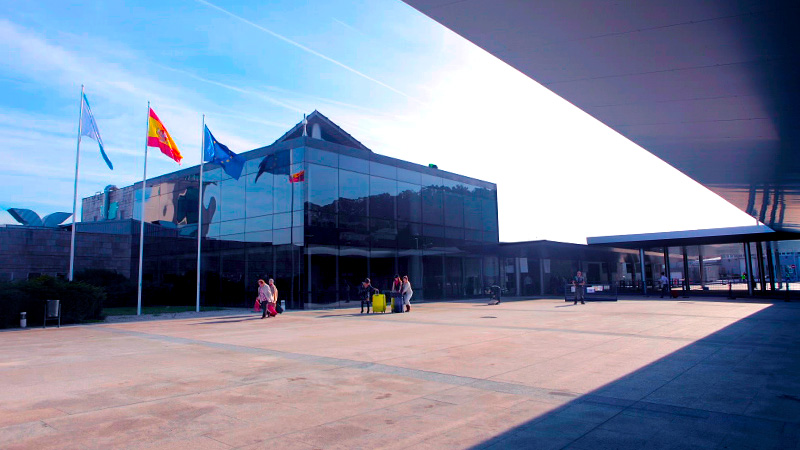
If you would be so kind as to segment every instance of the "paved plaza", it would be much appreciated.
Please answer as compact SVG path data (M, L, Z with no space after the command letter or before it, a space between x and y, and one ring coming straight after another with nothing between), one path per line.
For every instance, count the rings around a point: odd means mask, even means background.
M169 448L182 449L445 449L449 448L606 449L800 449L800 304L779 302L634 299L574 306L556 298L507 302L495 306L465 301L414 305L411 314L359 315L357 309L290 312L266 321L251 313L221 316L0 332L0 449L55 449Z

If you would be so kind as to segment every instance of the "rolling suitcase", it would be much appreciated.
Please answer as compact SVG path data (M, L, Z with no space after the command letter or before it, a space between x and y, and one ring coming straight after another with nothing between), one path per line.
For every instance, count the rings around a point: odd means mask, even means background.
M374 294L372 299L373 314L378 312L385 313L386 311L386 296L383 294Z
M403 301L402 296L398 295L397 296L393 296L392 301L392 313L402 313L404 312Z

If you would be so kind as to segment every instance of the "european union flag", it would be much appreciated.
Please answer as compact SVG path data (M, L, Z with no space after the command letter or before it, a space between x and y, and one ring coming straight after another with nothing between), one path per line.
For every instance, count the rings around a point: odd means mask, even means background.
M245 160L242 156L238 155L232 151L225 145L218 142L206 125L205 130L205 134L204 161L219 164L228 175L237 180L241 177Z

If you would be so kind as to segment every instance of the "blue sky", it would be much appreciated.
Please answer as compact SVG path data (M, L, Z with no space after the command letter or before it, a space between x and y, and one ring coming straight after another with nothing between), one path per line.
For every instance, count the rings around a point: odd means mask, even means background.
M536 83L399 0L223 1L55 1L21 2L0 0L0 41L4 42L0 64L0 128L5 144L0 150L0 208L25 207L43 214L71 210L80 85L84 85L114 170L109 172L92 141L83 139L78 197L91 195L110 183L123 187L141 179L147 100L165 124L184 155L184 168L198 163L202 113L215 136L237 153L269 144L302 119L302 114L317 109L376 152L422 164L435 163L442 169L498 183L501 241L543 239L582 242L589 236L755 224L755 220ZM180 167L164 156L150 151L148 177L174 171ZM670 200L681 201L681 215L665 213ZM3 210L0 223L15 223Z

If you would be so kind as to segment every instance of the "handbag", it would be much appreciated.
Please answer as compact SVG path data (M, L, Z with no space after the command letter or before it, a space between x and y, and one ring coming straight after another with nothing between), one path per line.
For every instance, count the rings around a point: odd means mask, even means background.
M283 309L280 303L278 302L276 302L275 308L277 313L282 315Z

